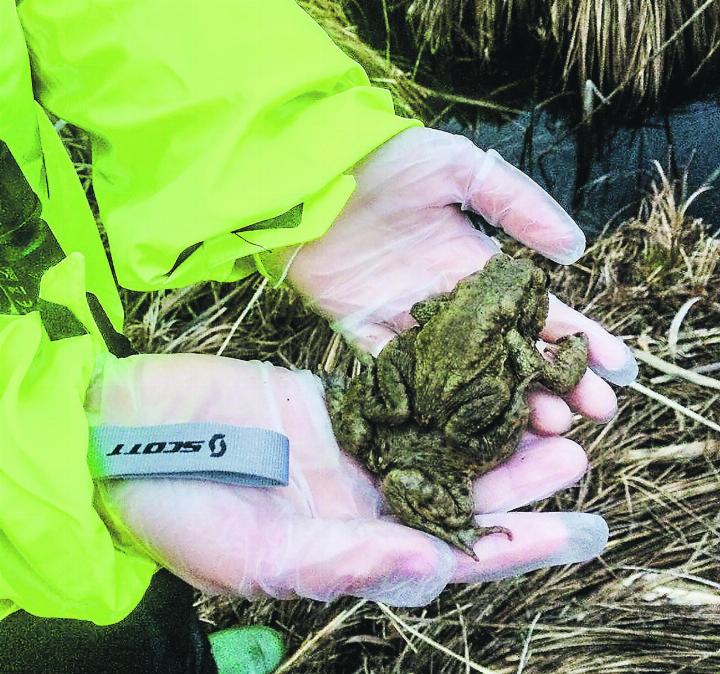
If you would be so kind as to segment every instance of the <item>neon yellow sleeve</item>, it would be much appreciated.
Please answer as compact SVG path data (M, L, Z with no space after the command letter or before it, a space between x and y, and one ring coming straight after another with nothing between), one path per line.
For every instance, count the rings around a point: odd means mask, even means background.
M90 334L50 342L36 312L22 316L0 316L0 421L3 437L0 465L0 619L17 605L36 615L91 620L99 624L110 624L124 618L141 599L157 566L139 553L118 551L105 525L93 508L94 486L87 467L88 430L83 400L93 369L95 351Z
M142 290L181 286L203 280L236 280L255 270L255 260L261 252L310 240L325 233L355 187L349 169L384 141L417 122L395 116L389 92L371 86L363 69L339 50L317 24L291 0L176 0L173 4L159 0L23 0L20 13L39 79L40 99L53 113L89 131L94 139L94 187L109 240L119 282L128 288Z
M85 292L92 292L101 302L118 331L122 326L122 309L95 222L69 158L50 122L34 100L26 45L13 0L0 0L0 152L3 158L0 179L0 465L0 619L19 607L40 616L86 619L103 625L123 619L140 601L157 566L133 550L121 550L94 508L95 489L87 465L88 430L83 401L97 355L105 347L92 318ZM28 278L37 279L47 266L33 251L36 242L26 236L23 219L16 217L26 204L37 202L64 255L40 277L39 296L46 302L66 307L80 324L77 336L51 340L38 312L31 309L38 297L26 293ZM44 229L39 241L47 243L49 235ZM38 243L41 254L45 244Z
M7 114L0 115L0 139L8 144L43 206L43 214L68 257L42 280L49 300L69 305L78 319L88 318L83 294L89 289L99 297L117 329L121 329L122 312L87 204L51 124L32 99L24 36L34 60L37 90L44 105L59 116L88 130L93 135L94 185L121 284L137 289L176 287L207 279L234 280L254 271L259 252L306 241L325 233L355 186L348 169L383 142L416 122L395 116L388 92L371 87L363 70L334 46L322 30L290 0L175 0L22 0L17 8L23 25L20 33L14 0L0 0L0 104ZM86 466L87 424L82 403L100 343L88 320L88 334L51 342L35 312L19 316L0 315L0 423L5 439L0 456L0 618L17 605L39 615L90 619L101 624L124 618L142 596L156 565L140 555L119 549L93 507L93 485Z

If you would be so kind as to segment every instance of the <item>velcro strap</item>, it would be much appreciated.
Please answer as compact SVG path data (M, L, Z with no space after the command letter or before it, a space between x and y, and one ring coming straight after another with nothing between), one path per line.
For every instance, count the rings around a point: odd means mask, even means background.
M286 436L272 430L211 423L189 423L138 427L128 426L91 426L88 461L93 479L134 478L164 478L205 480L254 487L283 486L288 485L289 442Z

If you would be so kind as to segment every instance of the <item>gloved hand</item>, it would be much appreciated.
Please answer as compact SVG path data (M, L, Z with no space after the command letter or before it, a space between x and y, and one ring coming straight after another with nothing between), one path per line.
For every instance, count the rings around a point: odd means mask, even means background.
M288 266L287 277L291 284L361 349L376 355L393 336L415 324L408 311L416 301L453 289L458 280L481 268L500 249L494 240L474 228L465 211L475 212L519 241L557 262L572 263L581 256L586 242L582 232L562 208L533 181L494 152L484 152L464 137L427 128L411 128L392 138L355 169L356 190L331 228L322 238L276 257L275 264ZM627 346L600 326L551 296L549 316L541 338L551 342L567 334L583 332L589 337L590 370L564 400L538 387L529 396L534 431L544 435L563 433L569 429L572 409L595 421L606 421L617 412L616 396L602 378L619 385L630 383L637 375L637 365Z
M368 474L338 449L324 404L321 382L308 371L291 371L266 364L195 354L139 355L119 360L109 355L100 361L85 404L91 425L141 426L195 422L211 422L272 429L288 436L291 445L290 478L288 487L252 488L207 482L169 479L116 480L98 483L98 509L127 545L135 545L193 585L211 593L227 592L248 597L267 595L280 598L302 596L326 601L342 595L373 598L393 605L420 606L433 599L448 583L494 580L550 565L583 561L598 555L606 543L608 529L601 517L584 513L508 512L572 484L585 472L586 458L581 448L563 437L542 438L527 433L517 453L508 462L476 480L474 497L480 525L503 525L513 532L512 542L503 535L486 536L474 546L479 562L426 534L391 521L384 512L382 500Z

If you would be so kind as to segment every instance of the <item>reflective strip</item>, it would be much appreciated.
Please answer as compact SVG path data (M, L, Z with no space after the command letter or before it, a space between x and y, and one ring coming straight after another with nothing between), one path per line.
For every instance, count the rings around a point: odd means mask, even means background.
M90 428L90 446L88 460L91 474L94 479L135 478L166 478L203 480L255 487L284 486L288 485L289 442L286 436L272 430L211 423L189 423L139 427L125 426L99 426Z

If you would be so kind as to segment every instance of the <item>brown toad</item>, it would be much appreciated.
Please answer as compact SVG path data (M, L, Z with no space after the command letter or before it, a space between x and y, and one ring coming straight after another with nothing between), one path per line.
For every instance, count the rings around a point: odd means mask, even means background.
M428 532L472 554L472 544L485 534L508 531L498 527L480 528L473 521L472 480L512 455L528 422L529 410L526 400L527 388L534 381L561 395L576 386L587 366L587 341L584 335L569 336L556 344L551 360L546 360L534 346L548 313L547 275L529 260L516 260L501 254L492 258L483 269L461 280L453 291L416 303L410 312L419 325L393 339L363 373L346 384L341 378L328 383L328 406L339 443L383 480L382 489L389 507L404 523Z

